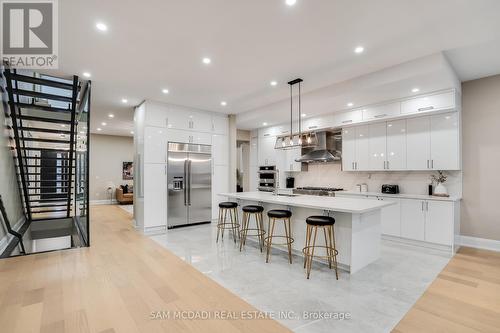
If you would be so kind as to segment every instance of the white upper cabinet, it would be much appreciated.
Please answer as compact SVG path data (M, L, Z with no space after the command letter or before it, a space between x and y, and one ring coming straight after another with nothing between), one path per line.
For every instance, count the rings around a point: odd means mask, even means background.
M334 113L332 123L332 127L340 127L356 123L362 121L363 117L363 113L362 110L355 110L351 111L338 113Z
M323 115L318 117L310 118L303 120L301 126L303 131L312 131L326 128L333 127L333 116L329 114L327 115Z
M213 133L218 134L224 135L228 135L229 129L229 121L228 117L226 117L212 116L212 129Z
M166 163L167 149L167 131L165 128L161 128L150 126L146 126L144 129L144 163Z
M450 113L438 114L431 116L430 146L431 156L430 155L431 163L430 168L436 170L460 170L459 132L459 121L457 112L452 112Z
M167 106L155 103L150 102L146 102L145 105L144 118L145 116L144 126L167 127L167 118L168 110Z
M401 113L405 114L439 110L452 109L456 107L455 96L455 91L449 91L451 92L440 93L427 96L418 97L401 102Z
M399 103L394 103L382 105L367 107L362 110L363 116L363 121L368 120L381 119L401 114L401 103L397 102Z
M356 148L355 150L356 154L355 169L361 171L370 169L370 160L369 156L370 148L370 129L368 125L365 125L356 127Z
M430 127L431 129L430 121L430 117L422 117L407 119L407 170L426 170L430 169Z
M296 148L284 150L285 155L284 162L284 171L294 172L298 172L301 171L301 164L300 162L296 162L295 159L299 158L301 155L301 149L302 148L298 147Z
M387 165L386 160L386 124L384 123L369 124L369 170L385 170Z
M345 171L355 171L356 153L356 131L355 127L350 127L342 130L342 169Z
M387 148L386 152L387 156L386 169L391 170L403 170L407 169L407 152L406 129L406 120L398 120L396 121L389 121L385 123L386 127L387 139L386 138Z
M276 140L276 136L264 136L258 138L258 145L259 147L258 152L258 156L259 166L272 165L276 165L277 161L277 154L274 149Z
M212 117L208 114L197 112L187 108L177 107L169 107L167 117L167 124L168 128L174 129L178 129L195 131L208 132L212 132Z

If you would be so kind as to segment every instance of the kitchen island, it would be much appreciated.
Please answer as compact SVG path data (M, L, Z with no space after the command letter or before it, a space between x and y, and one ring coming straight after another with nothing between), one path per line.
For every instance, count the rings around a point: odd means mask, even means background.
M286 209L292 211L292 236L295 240L292 245L293 253L302 256L302 249L305 243L306 223L306 217L313 215L328 215L336 218L335 229L336 246L339 253L338 258L339 268L346 270L352 274L378 259L380 255L381 231L381 209L394 204L393 202L352 198L325 197L306 195L278 195L268 192L242 192L238 193L222 193L218 195L238 202L240 206L255 204L262 205L265 209L264 215L270 209ZM275 233L284 234L283 225L280 223L276 225ZM318 236L317 245L324 245L324 239Z

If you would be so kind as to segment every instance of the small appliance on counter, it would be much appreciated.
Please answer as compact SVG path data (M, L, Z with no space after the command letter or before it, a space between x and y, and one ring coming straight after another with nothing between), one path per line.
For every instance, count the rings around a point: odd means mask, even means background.
M383 184L382 186L382 190L381 192L385 194L399 194L399 187L398 185L388 184Z
M287 177L286 180L286 188L294 188L295 186L295 178L293 177Z

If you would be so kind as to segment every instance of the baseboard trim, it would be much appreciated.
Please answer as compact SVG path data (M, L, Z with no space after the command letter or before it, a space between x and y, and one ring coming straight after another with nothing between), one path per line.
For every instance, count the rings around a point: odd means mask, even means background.
M113 199L110 204L110 200L109 199L105 200L90 200L90 205L114 205L119 203L114 199Z
M495 251L500 252L500 241L496 240L487 239L467 236L461 235L460 238L460 245L463 246L481 249Z

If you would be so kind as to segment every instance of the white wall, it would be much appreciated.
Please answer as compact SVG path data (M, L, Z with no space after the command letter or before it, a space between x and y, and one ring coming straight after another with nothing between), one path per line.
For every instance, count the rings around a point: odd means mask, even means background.
M109 195L107 191L108 182L112 182L116 187L127 184L132 185L134 181L122 179L122 162L128 162L133 161L134 155L134 145L132 137L116 136L91 134L90 151L90 201L109 200ZM115 199L115 195L113 191L113 199Z
M496 240L500 241L500 214L498 194L498 187L500 183L499 167L500 163L500 75L490 77L463 83L462 105L463 109L463 156L464 190L462 209L461 234L468 236Z

